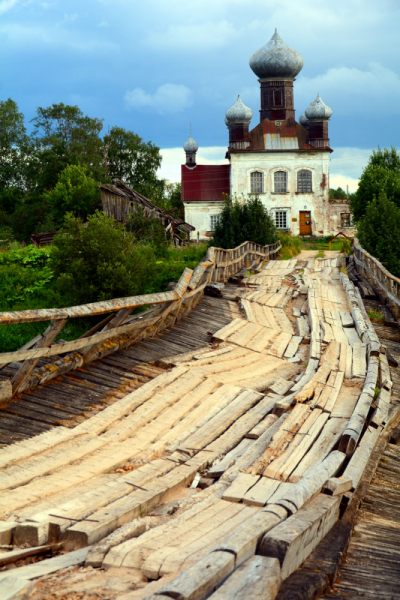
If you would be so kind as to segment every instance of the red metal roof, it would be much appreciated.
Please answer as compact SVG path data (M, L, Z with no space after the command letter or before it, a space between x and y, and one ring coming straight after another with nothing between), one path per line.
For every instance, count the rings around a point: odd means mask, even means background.
M198 165L194 168L188 168L184 165L181 166L182 198L182 202L199 201L219 201L224 200L224 194L230 194L230 164L223 165Z

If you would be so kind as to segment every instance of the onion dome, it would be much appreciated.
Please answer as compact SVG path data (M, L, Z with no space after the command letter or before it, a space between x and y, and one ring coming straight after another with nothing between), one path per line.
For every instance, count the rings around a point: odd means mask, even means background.
M282 79L294 79L297 74L301 71L304 63L302 56L283 41L275 28L275 32L269 42L259 50L252 55L249 62L251 68L259 79L275 78Z
M198 149L198 145L196 141L192 138L192 133L190 133L190 136L183 146L184 151L187 153L196 153Z
M331 117L332 113L332 109L327 105L323 101L319 93L318 94L316 100L310 104L310 106L305 110L305 115L308 120L314 121L323 120L327 120Z
M306 127L308 124L308 120L304 112L299 118L299 122L302 127Z
M234 123L250 123L253 113L251 109L244 104L239 95L237 99L233 106L227 110L225 120L225 124L228 126Z

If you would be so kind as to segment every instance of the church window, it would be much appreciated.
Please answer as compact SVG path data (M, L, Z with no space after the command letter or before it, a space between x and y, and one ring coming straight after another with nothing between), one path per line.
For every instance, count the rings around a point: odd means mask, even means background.
M283 105L282 98L282 91L280 90L274 90L274 106L275 106L279 107Z
M282 210L275 210L274 215L275 225L277 229L288 229L288 211Z
M346 227L351 227L351 218L350 213L341 213L340 216L341 223L341 227L345 228Z
M263 173L258 171L257 171L250 173L250 191L252 194L256 194L263 193Z
M311 171L307 170L300 170L297 175L297 193L312 193L312 175Z
M287 173L284 171L276 171L274 174L274 189L275 193L286 193L287 191Z
M220 216L219 214L215 215L210 215L210 230L213 231L214 231L217 224L219 220Z

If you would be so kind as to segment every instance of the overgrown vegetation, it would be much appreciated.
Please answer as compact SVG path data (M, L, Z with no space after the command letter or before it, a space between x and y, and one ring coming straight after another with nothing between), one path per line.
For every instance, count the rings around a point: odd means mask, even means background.
M280 242L282 246L280 253L280 258L283 260L288 260L300 253L303 245L303 242L301 238L297 236L294 236L287 232L278 232L278 237Z
M383 316L385 315L372 309L369 309L368 311L368 315L370 319L375 321L379 321L383 322L385 317Z
M251 241L261 245L267 245L275 243L278 239L275 225L266 208L257 196L250 196L247 201L241 201L227 197L225 203L214 231L213 238L211 243L213 246L227 249L234 248L247 241Z
M59 235L60 245L42 248L31 245L26 247L13 241L9 249L0 252L0 267L2 276L0 282L0 311L10 311L46 308L61 308L81 301L86 302L93 298L127 296L131 292L140 294L166 291L169 281L177 281L185 267L193 269L207 252L207 244L194 244L182 249L178 249L165 244L161 250L148 244L142 246L134 240L132 244L133 252L130 258L115 256L119 266L116 272L127 277L123 280L115 275L108 261L114 255L113 251L100 249L99 265L94 267L94 273L88 273L88 264L84 266L82 273L76 273L74 269L80 269L80 259L84 257L89 261L93 261L98 241L91 238L94 233L103 233L102 241L110 241L115 236L119 245L129 251L128 240L133 234L128 232L125 239L117 239L120 234L119 229L104 232L104 216L101 212L100 223L95 215L88 233L82 231L78 218L71 216L69 226L72 231ZM49 323L38 323L0 326L0 347L3 352L16 350L43 331ZM97 322L98 318L70 319L61 332L61 338L68 340L76 339ZM134 273L140 275L141 285L136 281L133 285L126 275L134 254L136 258L146 256L147 264L133 265ZM62 252L78 235L85 239L85 247L79 255L79 247L71 248L71 263L62 257ZM57 276L63 269L65 264L65 277ZM106 281L98 280L102 273L106 274ZM78 281L81 281L82 289L78 290ZM71 283L71 290L68 286L67 282Z

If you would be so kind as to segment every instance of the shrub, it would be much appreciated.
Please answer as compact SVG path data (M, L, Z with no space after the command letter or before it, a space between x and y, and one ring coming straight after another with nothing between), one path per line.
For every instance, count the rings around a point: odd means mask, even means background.
M227 249L234 248L247 241L251 241L258 244L267 245L275 243L278 239L275 226L266 208L257 196L251 196L248 200L243 203L236 199L227 198L215 228L211 244L216 247L219 247Z
M100 200L100 191L97 183L88 173L88 168L83 165L69 165L61 173L53 190L44 193L43 197L44 201L48 203L52 218L57 225L62 226L64 217L67 212L72 212L77 216L84 219L98 207Z
M121 297L139 295L143 293L154 272L155 258L153 250L148 246L139 245L132 232L127 232L123 225L108 217L102 212L96 211L94 215L88 217L88 222L84 225L80 219L70 214L66 215L65 226L53 240L52 266L61 290L71 304L81 304Z
M164 227L161 222L161 221L155 218L149 218L145 216L144 210L140 205L136 205L134 210L130 215L126 223L126 230L132 232L136 240L152 244L156 249L160 250L166 247L167 243L167 236Z
M340 250L342 254L348 255L352 254L352 244L350 240L344 239L340 241Z

